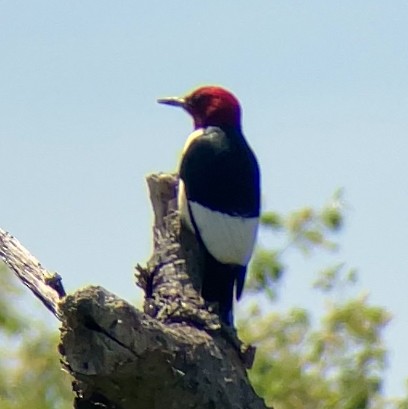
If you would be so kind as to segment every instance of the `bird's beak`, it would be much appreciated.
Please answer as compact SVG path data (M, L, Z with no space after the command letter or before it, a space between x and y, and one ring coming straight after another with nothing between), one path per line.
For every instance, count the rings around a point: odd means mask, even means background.
M185 98L179 97L167 97L163 98L159 98L157 101L158 103L172 106L176 106L180 107L185 108L186 104L186 102Z

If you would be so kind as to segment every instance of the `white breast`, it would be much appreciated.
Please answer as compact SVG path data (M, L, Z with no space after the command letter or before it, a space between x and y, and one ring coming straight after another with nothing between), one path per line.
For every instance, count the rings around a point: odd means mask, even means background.
M194 140L198 138L204 134L204 129L202 128L198 128L189 135L187 139L183 148L183 154L187 151L190 145Z
M190 230L195 233L195 230L191 221L191 220L188 207L188 203L185 192L185 185L183 181L184 180L179 179L178 192L178 207L180 214L180 216Z

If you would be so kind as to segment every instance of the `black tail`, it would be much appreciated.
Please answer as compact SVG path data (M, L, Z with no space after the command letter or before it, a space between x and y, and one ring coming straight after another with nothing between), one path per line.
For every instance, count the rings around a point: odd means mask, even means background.
M233 305L234 289L235 283L237 284L236 291L237 300L239 298L242 292L245 277L246 267L242 266L223 264L214 259L208 252L206 252L205 269L203 276L202 291L202 295L205 300L211 302L217 302L219 306L219 314L222 321L229 326L233 326Z
M239 299L243 290L246 272L246 266L223 264L216 260L208 251L201 237L190 208L189 206L189 215L195 231L196 237L199 242L205 258L204 263L204 269L202 277L202 287L201 294L204 299L209 302L217 302L219 307L219 314L222 321L229 326L233 326L233 305L234 287L236 282L236 298Z

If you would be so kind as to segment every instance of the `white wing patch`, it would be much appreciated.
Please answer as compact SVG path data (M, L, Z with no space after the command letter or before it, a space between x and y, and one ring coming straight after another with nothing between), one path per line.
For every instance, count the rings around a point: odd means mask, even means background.
M211 255L220 262L226 264L236 264L246 266L250 260L254 247L258 228L259 218L257 217L247 218L231 216L215 211L213 211L195 202L189 201L192 216L197 227L204 244Z

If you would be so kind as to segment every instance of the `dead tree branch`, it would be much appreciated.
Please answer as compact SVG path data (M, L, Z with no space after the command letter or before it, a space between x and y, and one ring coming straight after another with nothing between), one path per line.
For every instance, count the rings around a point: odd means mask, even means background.
M74 407L78 409L102 408L119 409L225 408L266 409L264 403L254 392L247 378L246 368L252 364L254 349L245 347L238 339L235 333L221 326L217 316L199 295L201 263L200 251L194 236L180 227L176 209L176 176L159 174L147 177L155 217L154 228L154 252L146 267L137 266L136 282L145 292L144 312L139 311L128 303L100 287L94 286L79 290L71 295L65 295L59 275L49 272L12 236L0 229L0 257L61 322L61 340L59 348L63 367L72 375L75 395Z

